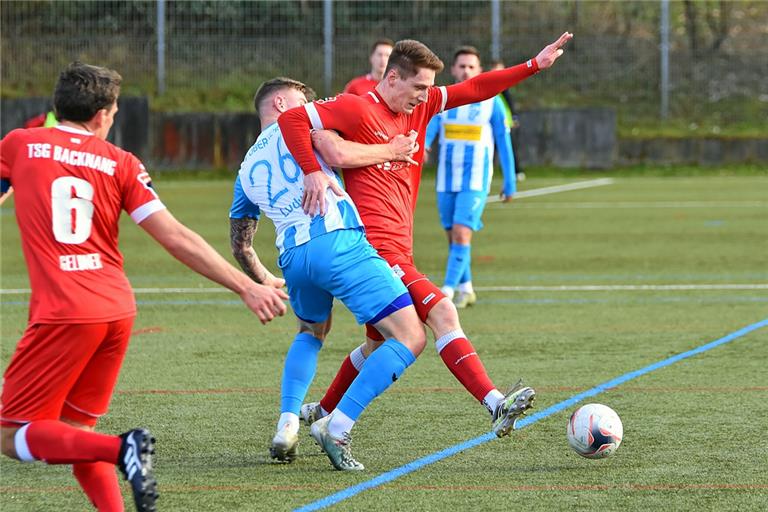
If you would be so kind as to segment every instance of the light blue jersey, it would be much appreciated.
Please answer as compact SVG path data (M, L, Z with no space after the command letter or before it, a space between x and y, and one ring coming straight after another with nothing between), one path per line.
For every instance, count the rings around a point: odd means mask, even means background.
M311 217L303 212L301 205L303 190L303 173L286 147L277 123L273 123L260 134L255 144L251 147L241 165L229 218L258 217L262 212L273 221L276 231L276 246L281 254L286 250L303 244L315 237L340 229L362 229L363 225L356 207L348 195L338 196L329 189L326 193L326 215ZM341 183L337 174L326 165L318 155L324 173Z
M440 147L436 187L438 192L466 192L473 191L488 194L493 174L494 144L499 148L499 158L504 174L504 195L512 195L516 190L514 163L508 125L503 105L499 96L481 102L460 106L444 112L434 117L428 124L425 145L430 147L435 137L440 134Z

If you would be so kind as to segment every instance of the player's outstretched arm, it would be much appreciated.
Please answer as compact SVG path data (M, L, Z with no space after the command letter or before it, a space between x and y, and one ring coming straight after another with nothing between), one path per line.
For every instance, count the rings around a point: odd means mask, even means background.
M564 53L562 46L573 38L572 33L566 32L557 40L540 51L536 58L530 59L524 63L505 69L481 73L475 77L460 83L451 85L446 87L447 96L445 110L459 106L488 99L510 88L541 70L550 67Z
M275 277L261 262L253 246L253 242L254 236L258 228L258 219L247 217L242 218L230 218L230 244L233 256L239 264L244 273L258 283L277 288L282 288L285 284L284 279Z
M356 168L393 161L405 161L412 164L417 165L411 156L419 150L416 141L417 134L414 130L408 135L399 134L386 144L362 144L344 140L333 130L314 130L311 135L313 146L329 166L340 168Z
M179 222L166 209L154 213L141 222L140 226L173 256L193 270L237 293L249 309L255 313L264 325L276 316L282 316L286 311L286 306L282 301L288 298L284 291L272 287L259 285L231 265L208 244L202 237Z

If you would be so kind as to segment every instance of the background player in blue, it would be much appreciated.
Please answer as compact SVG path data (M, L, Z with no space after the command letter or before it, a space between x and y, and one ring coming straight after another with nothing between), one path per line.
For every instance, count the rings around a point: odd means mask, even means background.
M515 171L509 134L509 127L503 105L498 96L484 101L455 108L435 116L430 122L427 129L425 147L429 148L439 132L440 143L437 180L436 184L438 208L441 222L448 235L450 246L442 291L459 309L475 303L476 298L471 279L471 246L472 234L483 227L481 218L489 192L493 173L494 143L499 149L499 158L504 176L504 183L500 196L503 202L508 202L516 191ZM462 46L455 52L450 72L457 82L462 82L482 73L479 52L472 46Z
M409 158L416 150L415 137L397 136L389 144L363 145L338 139L339 149L322 155L323 171L334 184L326 194L327 205L324 215L309 216L302 210L303 174L286 147L276 120L285 110L305 104L315 93L302 83L286 78L276 78L261 85L254 100L264 129L246 155L236 180L230 218L233 253L247 274L256 281L281 286L284 282L270 273L260 262L252 244L259 216L263 211L275 224L279 261L299 327L298 332L286 356L281 385L281 413L270 451L273 458L290 462L296 457L300 408L316 370L318 353L331 325L331 310L334 297L342 301L361 323L372 323L385 334L386 340L367 359L363 368L331 415L314 423L310 431L338 470L363 470L363 466L351 454L349 432L364 408L395 381L421 352L426 344L425 334L405 286L368 242L356 207L341 187L339 178L325 162L342 167L356 167L396 160L413 161Z

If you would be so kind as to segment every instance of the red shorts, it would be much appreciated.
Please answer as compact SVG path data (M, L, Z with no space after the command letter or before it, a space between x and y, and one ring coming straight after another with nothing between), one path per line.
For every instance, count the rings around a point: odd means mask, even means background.
M98 418L106 413L127 348L134 319L130 318L110 322L89 324L39 324L29 325L20 341L5 373L1 399L0 424L6 427L17 427L30 421L48 419L66 419L93 427L97 422Z
M410 258L397 254L379 252L380 256L388 262L396 274L402 281L408 290L420 320L425 324L428 315L432 308L445 296L440 289L430 281L428 277L418 271ZM366 323L366 336L371 339L381 341L385 338L371 325Z

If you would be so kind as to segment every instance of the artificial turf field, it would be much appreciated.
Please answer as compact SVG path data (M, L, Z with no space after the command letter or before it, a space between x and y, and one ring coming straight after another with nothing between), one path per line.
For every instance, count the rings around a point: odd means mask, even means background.
M479 304L460 313L463 325L495 382L502 389L522 377L539 391L535 410L541 411L594 386L720 338L768 317L768 176L625 177L608 186L517 200L508 205L488 204L484 228L473 242L473 273ZM293 510L490 431L489 417L443 366L431 343L413 367L364 413L354 431L354 454L367 468L361 473L335 472L303 428L299 459L291 465L272 464L266 454L279 411L279 381L283 357L296 329L290 314L264 327L236 299L177 263L126 217L120 238L128 275L138 292L139 312L132 341L110 413L101 423L101 431L116 433L147 425L157 437L156 471L160 485L159 511ZM504 439L487 441L330 506L334 510L478 511L483 510L766 510L768 501L768 330L766 326L711 350L651 372L589 399L616 409L624 424L624 442L614 457L597 461L580 458L566 446L566 421L574 406L542 418ZM4 458L0 464L0 509L4 511L88 510L89 506L66 467L20 464ZM154 185L176 216L228 255L228 209L232 184L227 181L170 181L160 176ZM425 178L417 214L415 249L418 266L440 284L448 244L437 220L432 182ZM362 332L342 305L336 307L332 334L322 352L310 399L318 400L345 354L361 341ZM2 208L2 289L28 288L10 200ZM2 336L3 368L25 326L28 295L2 293ZM273 232L267 220L255 238L258 252L274 268ZM575 181L563 177L526 180L523 190ZM170 288L200 288L195 293L161 291Z

